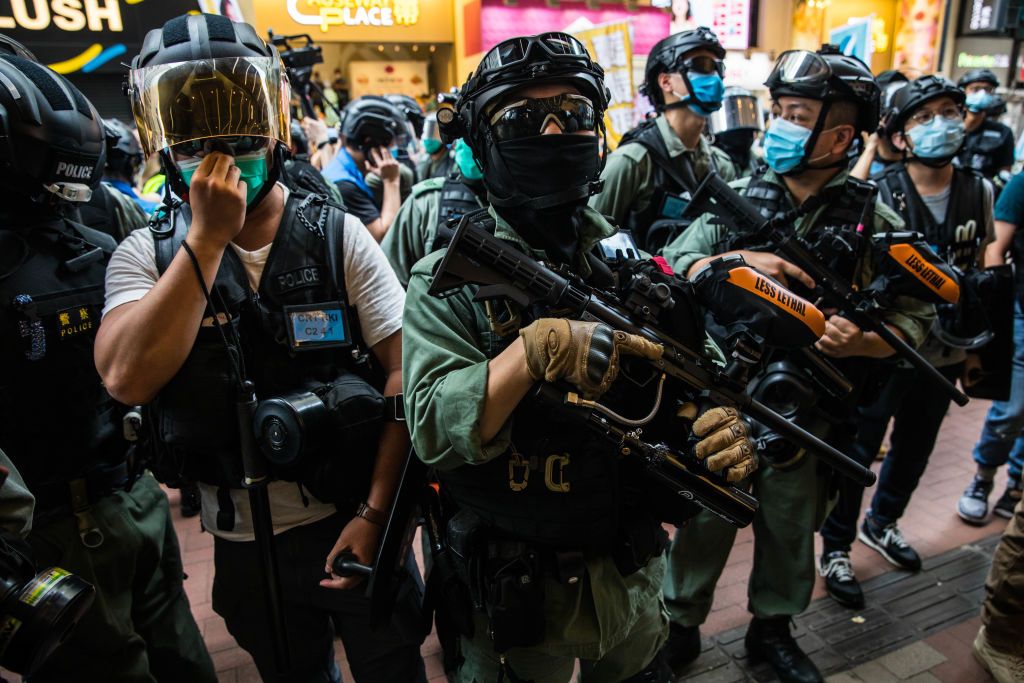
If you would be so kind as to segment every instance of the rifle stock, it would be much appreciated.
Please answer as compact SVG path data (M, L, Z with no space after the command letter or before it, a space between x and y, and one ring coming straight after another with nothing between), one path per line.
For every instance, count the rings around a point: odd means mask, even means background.
M473 222L474 214L467 214L462 220L442 261L438 264L428 294L442 297L468 284L479 285L477 300L503 295L523 305L538 304L575 319L601 322L615 329L641 336L664 347L663 357L649 363L697 392L703 392L712 403L732 407L769 426L801 447L815 454L838 471L865 485L873 484L876 477L873 473L809 432L797 426L746 394L744 384L729 376L701 353L688 347L657 327L634 319L627 308L612 294L591 288L582 282L573 281L551 270L513 246L497 238ZM730 489L722 478L707 471L697 462L701 476ZM719 500L714 505L730 507L732 503ZM695 495L715 495L694 491Z
M729 228L742 234L755 235L769 242L788 260L809 275L825 298L826 305L836 308L841 316L858 325L862 330L874 332L894 350L895 354L921 372L961 407L970 400L912 347L875 315L879 305L874 299L857 290L821 261L795 232L784 228L785 220L767 220L750 202L712 172L708 175L695 192L688 209L696 212L713 214L724 222Z

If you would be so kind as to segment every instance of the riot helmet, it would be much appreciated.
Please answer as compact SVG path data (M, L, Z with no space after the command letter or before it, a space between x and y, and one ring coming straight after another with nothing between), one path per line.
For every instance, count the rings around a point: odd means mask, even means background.
M998 88L1000 84L998 77L991 70L984 68L976 68L968 71L961 76L956 85L962 89L966 89L970 84L977 83L985 83L991 85L993 89Z
M964 91L942 76L928 75L914 80L895 93L891 102L884 130L887 137L899 133L910 137L914 145L914 155L908 158L933 167L944 166L955 157L963 143L965 133L962 118L965 96ZM921 133L906 132L907 122L927 103L941 98L949 98L956 107L956 119L945 120L942 116L930 116L928 121L913 128ZM906 150L903 150L904 159L908 159Z
M883 117L891 104L892 98L895 93L911 81L906 75L897 70L887 70L879 74L876 79L881 90L880 103Z
M724 71L721 60L725 58L725 50L712 30L704 26L670 35L658 42L651 50L646 64L644 82L640 89L641 94L645 95L657 111L691 105L696 108L696 113L706 116L720 108L722 91L711 92L720 87ZM658 80L662 73L679 73L690 93L679 102L666 105ZM715 56L712 64L688 64L687 54L700 49L708 50ZM705 81L711 88L702 87ZM716 75L718 83L712 84Z
M7 190L39 202L56 197L66 201L87 202L101 179L105 163L105 139L102 121L94 107L74 85L49 68L16 55L0 53L0 79L5 84L0 89L0 124L4 133L0 140L0 183Z
M251 177L243 168L243 177L250 186L249 207L263 199L279 177L283 151L290 143L290 89L278 51L263 41L252 26L217 15L199 14L178 16L146 34L140 53L132 61L127 88L144 153L159 152L172 187L180 195L187 198L187 182L195 168L179 167L170 150L193 157L207 149L226 148L248 168L256 169ZM272 150L275 162L268 172L265 151Z
M308 138L301 124L298 120L294 119L290 122L290 145L293 152L293 156L309 155L309 145Z
M38 62L38 60L32 52L19 42L8 36L0 34L0 53L9 54L15 56L21 57L29 61Z
M367 95L351 102L345 107L340 125L340 133L345 139L346 145L367 155L372 148L397 146L403 149L409 142L409 128L405 115L384 97Z
M759 101L748 90L735 86L731 86L725 90L722 108L712 114L708 119L709 129L714 137L714 145L726 152L735 163L745 167L749 164L752 146L757 137L763 129L764 114Z
M797 174L809 168L808 156L815 147L828 117L829 110L837 103L846 102L856 106L857 113L853 126L856 133L875 130L879 121L880 88L872 73L864 63L855 57L841 54L836 46L825 44L819 51L795 50L784 52L779 58L765 83L774 101L787 96L821 101L822 106L809 133L796 130L801 127L781 119L774 121L766 134L766 162L777 172L784 174ZM773 159L772 148L776 140L781 141L776 147L785 158ZM844 158L835 162L832 166L845 166L848 161Z
M143 161L142 149L132 129L118 119L104 119L103 124L106 143L106 168L110 174L131 180L137 172Z
M387 100L399 110L405 117L412 129L414 134L417 139L422 138L425 120L425 115L423 109L413 97L407 95L397 94L390 94L385 96Z
M437 115L444 139L449 144L461 136L482 168L489 201L498 207L519 207L540 211L581 202L598 190L602 163L597 138L605 133L603 118L610 96L604 82L604 72L577 38L565 33L546 33L503 41L489 51L461 89L455 108L440 108ZM574 88L578 94L565 94L554 97L517 100L511 95L527 86L563 85ZM552 121L565 132L594 131L596 136L566 135L543 136L542 132Z

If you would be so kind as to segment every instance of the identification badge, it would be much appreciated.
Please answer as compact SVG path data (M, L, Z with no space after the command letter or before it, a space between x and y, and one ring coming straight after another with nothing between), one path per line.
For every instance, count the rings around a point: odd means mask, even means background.
M58 311L57 315L59 339L63 341L94 330L98 319L90 306L78 306Z
M326 302L306 305L284 307L291 347L296 350L305 350L349 346L351 342L348 332L348 322L344 306L339 302Z
M685 211L689 204L689 199L683 197L672 195L665 195L661 209L661 217L666 218L680 220L682 219Z

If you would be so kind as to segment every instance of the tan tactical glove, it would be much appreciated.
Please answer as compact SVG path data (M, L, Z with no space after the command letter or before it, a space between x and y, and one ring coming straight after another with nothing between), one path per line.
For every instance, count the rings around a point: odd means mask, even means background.
M737 411L730 407L714 407L704 412L693 422L692 431L700 439L695 448L695 455L702 460L710 471L717 472L724 470L728 482L736 482L745 478L757 469L757 457L753 443L748 437L748 427L740 418ZM681 417L692 418L697 412L696 404L686 403L677 414Z
M620 354L627 354L655 360L663 354L663 347L638 336L615 330L605 324L554 318L541 318L519 331L525 345L528 371L535 380L553 381L564 379L576 386L585 398L592 399L602 395L616 378L619 370Z

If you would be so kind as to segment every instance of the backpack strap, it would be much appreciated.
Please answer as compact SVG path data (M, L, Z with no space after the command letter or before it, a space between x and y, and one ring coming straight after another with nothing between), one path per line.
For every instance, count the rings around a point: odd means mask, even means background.
M187 227L191 222L191 210L189 205L174 200L173 204L169 207L165 205L157 209L148 226L154 241L156 267L160 277L164 274L187 235Z

